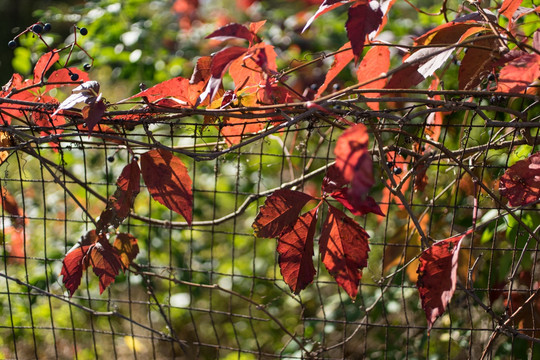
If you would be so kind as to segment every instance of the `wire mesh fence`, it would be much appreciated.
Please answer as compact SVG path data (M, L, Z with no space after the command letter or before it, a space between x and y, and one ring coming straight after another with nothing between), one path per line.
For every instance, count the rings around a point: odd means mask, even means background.
M488 91L471 99L458 92L444 91L383 99L394 102L394 108L378 112L361 109L366 100L351 93L351 100L331 101L326 105L338 118L319 111L294 108L278 126L271 118L257 134L241 134L251 121L262 124L256 113L239 123L211 123L193 110L158 112L131 122L129 111L113 113L89 135L77 117L59 128L26 124L2 125L5 158L2 164L2 254L0 292L0 354L5 358L126 358L288 358L479 358L483 354L493 358L520 357L538 353L537 241L540 218L535 204L510 209L498 193L498 180L509 166L532 155L538 146L536 114L524 119L516 116L512 104L533 112L539 110L535 96L497 97L496 104ZM296 189L317 197L326 170L334 161L335 141L348 125L338 120L342 116L368 127L376 183L371 193L387 216L368 215L355 218L370 235L370 252L355 301L336 284L315 252L316 280L297 295L291 292L281 275L275 240L255 237L251 226L264 199L278 189ZM193 183L193 221L190 225L179 215L153 200L143 186L130 215L116 230L138 238L139 253L133 264L100 294L99 279L89 270L83 274L81 287L70 297L60 277L64 255L90 230L112 194L124 166L136 156L162 145L183 159ZM431 241L443 239L473 229L460 248L457 289L446 311L429 332L417 291L418 259L424 247L419 231ZM27 104L20 117L29 119L40 105ZM385 166L390 167L399 183L393 187L385 175ZM225 135L227 125L238 138L236 146ZM501 121L503 113L514 117L514 121ZM322 227L317 225L315 247ZM433 119L444 114L444 121L437 123Z
M420 91L414 96L396 95L376 101L393 102L393 107L383 111L364 110L365 99L351 92L349 100L329 101L325 106L332 114L296 106L275 113L286 121L250 113L239 122L210 122L208 110L170 109L145 113L132 122L133 111L112 111L90 135L79 115L63 125L39 126L29 121L3 125L2 200L2 244L0 349L4 358L256 358L439 358L520 357L537 352L537 229L540 218L535 204L510 209L498 193L498 180L511 165L532 155L538 147L537 98L531 95L511 97L484 92ZM386 216L366 215L355 218L370 236L370 252L355 301L349 297L325 269L317 252L314 258L317 275L314 282L296 296L282 279L275 240L255 237L251 226L265 198L280 189L295 189L318 197L325 172L335 162L335 141L349 125L343 118L367 125L376 183L371 192ZM81 287L70 297L60 277L65 254L96 226L96 220L117 188L117 181L125 165L148 150L162 147L174 152L184 161L193 182L193 222L189 225L185 219L152 199L144 187L135 200L131 214L116 230L137 238L139 251L134 263L101 293L100 280L89 270L83 273ZM458 287L447 310L428 333L426 319L417 290L419 255L432 242L471 230L473 234L462 243L457 271ZM25 120L43 111L42 104L4 99L3 117L15 106ZM242 132L253 123L262 128L258 133ZM392 185L386 173L389 169L396 183ZM316 240L321 232L321 225L317 225ZM430 241L424 245L421 234Z

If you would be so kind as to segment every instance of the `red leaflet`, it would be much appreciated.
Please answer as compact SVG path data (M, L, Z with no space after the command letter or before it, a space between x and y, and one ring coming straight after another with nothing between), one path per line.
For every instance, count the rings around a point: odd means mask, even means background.
M511 92L516 92L518 93L524 91L529 85L540 77L540 55L536 54L525 54L511 61L502 68L499 74L498 85L496 91L513 93Z
M347 208L353 215L357 216L361 216L365 215L369 213L373 213L381 216L385 216L381 209L377 203L373 198L369 196L365 196L364 198L356 198L350 188L343 188L332 193L331 192L331 196Z
M368 146L369 138L366 127L362 124L356 124L348 129L338 138L334 152L336 156L336 166L342 173L344 178L347 182L351 182L358 172L359 179L358 183L364 183L362 190L368 189L373 185L372 170L368 167L363 169L362 165L367 165L371 160L368 151ZM368 157L370 160L366 161Z
M94 273L99 277L100 289L100 294L113 282L121 267L121 263L120 258L116 251L110 244L105 236L98 236L94 230L90 230L86 235L82 237L81 241L69 251L64 259L61 274L63 277L63 282L70 293L70 298L79 286L82 276L83 270L86 270L88 266L92 266Z
M523 0L504 0L499 10L499 13L505 16L506 16L511 22L514 14L521 4Z
M317 207L297 218L295 223L291 225L283 231L279 237L277 251L279 254L279 264L284 281L288 284L292 291L297 294L313 281L316 271L313 264L313 240L316 228L318 207Z
M128 233L119 233L116 237L112 247L116 250L119 255L121 262L122 268L124 271L127 269L139 252L138 241L134 236Z
M140 176L141 172L139 167L137 161L133 160L130 164L126 165L123 170L117 181L117 188L114 194L109 198L106 209L102 213L97 223L97 233L106 232L109 225L118 227L129 214L130 210L133 206L134 201L140 190Z
M154 102L157 100L168 97L173 97L179 100L184 102L186 105L190 103L190 99L187 95L190 84L189 80L180 76L172 79L167 80L149 88L134 95L129 98L130 99L140 97L145 97L150 102Z
M350 40L355 59L357 63L363 51L366 36L378 29L382 22L383 16L380 5L377 1L369 1L358 1L348 9L348 18L346 25L348 39Z
M12 216L12 220L15 228L20 228L23 226L24 222L23 210L19 207L15 198L9 192L5 187L1 186L0 188L1 196L1 205L4 212Z
M383 46L373 46L366 54L362 60L356 72L357 78L360 84L380 76L388 71L390 64L390 53L387 47ZM360 89L379 89L384 88L387 79L383 78L369 83L358 88ZM370 102L366 105L375 110L379 110L379 102ZM368 93L367 97L379 97L380 93Z
M348 3L352 0L324 0L317 11L308 21L302 31L303 32L307 29L316 18L325 13L335 8Z
M322 183L322 192L329 194L341 189L349 183L343 176L343 174L339 168L334 164L328 168L325 176Z
M47 80L47 83L52 83L46 85L46 92L54 88L65 86L73 86L78 85L80 81L86 82L90 81L87 73L78 69L79 68L72 67L70 68L62 68L51 73ZM77 81L75 83L71 78L72 74L76 74L79 76Z
M247 52L249 50L242 47L234 46L232 47L226 48L220 51L213 56L210 70L211 74L211 78L209 80L203 93L199 97L197 104L202 103L210 95L210 102L212 101L221 83L221 80L227 69L232 62Z
M361 270L367 266L368 252L370 251L368 242L369 236L364 229L338 209L329 205L329 213L324 223L319 242L322 261L329 272L335 279L338 284L344 289L351 298L356 298L359 282L361 278Z
M249 24L249 29L253 34L257 34L262 27L266 22L266 20L261 20L263 21L253 22Z
M499 190L500 194L508 199L510 206L520 206L529 204L536 201L540 200L540 152L537 152L528 158L517 162L508 169L505 172L500 179L499 186Z
M459 251L463 238L473 231L469 230L464 234L436 242L429 248L423 251L419 259L420 263L417 272L419 274L417 284L423 308L425 312L428 324L428 332L437 318L442 315L454 293L456 287L458 263Z
M141 170L144 181L152 197L161 204L183 216L190 225L192 221L193 198L192 191L192 181L185 165L180 159L167 150L158 149L146 152L141 157Z
M264 43L260 43L250 47L243 57L240 57L231 62L229 72L236 86L236 92L243 88L249 93L256 92L267 84L268 75L276 72L277 68L276 61L277 54L276 54L273 46Z
M89 134L91 134L94 127L101 119L106 110L106 106L102 99L97 100L99 101L93 102L86 106L82 110L82 114L87 126Z
M266 238L273 238L279 236L285 229L296 221L299 214L302 209L310 200L315 200L311 196L301 192L285 189L281 189L276 191L266 199L265 203L261 208L252 226L253 226L256 236Z
M44 75L59 59L59 55L57 50L53 50L49 52L42 55L36 64L34 68L34 76L33 83L39 83L42 79Z
M459 67L459 72L458 76L459 82L459 90L465 90L474 89L484 78L488 76L493 65L494 59L498 58L499 56L498 44L497 39L484 39L470 43L468 48L463 58Z
M325 79L324 83L319 88L315 97L316 98L320 97L325 90L340 72L351 62L354 57L351 47L351 43L347 42L337 51L342 51L335 55L333 64L327 73Z
M235 23L233 23L222 27L212 33L205 38L210 39L212 38L217 40L224 41L233 38L238 38L247 40L251 43L260 41L259 37L249 29L243 25Z

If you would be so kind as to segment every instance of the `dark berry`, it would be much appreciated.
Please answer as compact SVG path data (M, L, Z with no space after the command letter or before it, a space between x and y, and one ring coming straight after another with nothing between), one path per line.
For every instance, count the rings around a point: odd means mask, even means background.
M114 159L115 160L113 156L109 156L107 159L107 161L112 163L113 161L114 163Z
M44 32L48 32L51 31L52 27L53 26L49 23L45 23L44 26Z
M88 32L87 28L83 27L84 28L80 28L80 31L79 29L81 35L84 36L85 36L89 33Z
M8 47L11 49L15 49L18 45L16 41L14 40L12 40L8 42Z
M86 62L83 66L83 67L85 71L89 71L91 69L91 65L87 63Z
M494 74L492 73L490 73L487 78L489 82L490 81L495 81L496 78Z
M133 159L133 161L138 161L138 157L136 156L134 156Z
M394 170L394 174L399 175L401 174L403 170L399 167L396 167Z
M79 79L79 75L75 73L72 73L70 76L71 80L73 81L77 81Z
M333 84L332 89L333 87L333 91L338 91L340 89L340 85L338 83L334 83L336 84Z
M36 24L32 26L32 31L37 34L39 34L43 32L43 26L40 24Z
M394 163L390 161L389 160L386 164L388 168L392 168L394 165Z

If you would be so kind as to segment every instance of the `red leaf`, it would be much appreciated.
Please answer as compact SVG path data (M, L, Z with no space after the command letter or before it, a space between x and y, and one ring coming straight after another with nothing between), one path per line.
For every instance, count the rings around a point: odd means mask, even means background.
M83 264L83 260L88 252L89 246L82 246L78 244L67 253L63 261L62 269L60 275L64 276L63 277L63 281L64 285L69 292L71 297L78 288L80 284L82 276L83 271L87 267Z
M484 78L488 76L493 65L494 59L498 58L499 52L497 39L482 39L469 44L470 48L468 48L463 58L459 67L459 72L458 76L459 82L459 90L465 90L474 89ZM484 47L482 48L476 48L472 46Z
M92 266L93 271L99 278L100 294L112 283L122 267L120 256L105 237L100 237L98 241L93 245L90 246L88 254L85 260L86 260L87 266Z
M317 207L297 218L296 222L282 232L279 237L277 251L279 254L279 264L284 281L288 284L292 291L297 294L313 281L316 271L313 264L313 240L317 222L317 215L318 207Z
M99 101L93 102L86 106L82 110L82 114L87 126L89 134L91 134L94 127L101 120L104 113L105 113L106 107L105 103L100 99Z
M525 54L511 61L500 70L497 91L502 92L516 92L518 93L523 91L532 83L540 77L540 55L536 54Z
M362 60L356 72L357 78L359 83L363 83L372 79L378 77L387 72L390 66L390 53L387 47L383 46L373 46L366 54ZM369 83L358 88L360 89L383 89L387 80L384 78ZM366 103L369 107L375 110L379 110L379 102L370 102ZM377 93L369 93L368 97L378 97L381 95Z
M272 195L268 196L264 204L261 208L252 226L257 237L272 238L279 236L285 229L296 221L299 214L302 209L310 200L315 200L311 196L301 192L285 189L281 189L274 192Z
M134 236L128 233L119 233L114 241L113 246L119 255L121 262L122 268L124 271L129 268L129 266L135 258L139 252L138 241Z
M365 196L364 198L356 198L350 188L344 188L334 192L330 195L338 201L354 215L357 216L361 216L365 215L369 213L373 213L381 216L385 216L381 209L377 203L373 198L369 196Z
M517 162L508 169L505 172L500 179L499 186L499 190L500 194L508 199L510 206L520 206L529 204L540 200L540 152L537 152L528 158Z
M238 38L247 40L251 43L260 41L257 35L256 35L243 25L234 23L223 26L206 37L206 39L211 39L211 38L222 41L227 40L233 38Z
M61 274L63 277L63 283L70 293L70 298L79 286L81 281L83 270L86 270L88 264L85 259L91 248L99 239L95 231L96 230L91 230L80 239L82 240L69 250L64 259L62 267Z
M192 191L192 181L185 165L180 159L167 150L158 149L146 152L141 157L141 170L144 181L152 197L161 204L183 216L190 225L192 221L193 198Z
M253 34L257 34L262 27L266 22L266 20L261 20L263 21L253 22L249 24L249 29Z
M236 90L245 89L249 93L255 92L267 85L268 74L275 73L277 69L276 60L277 55L273 47L264 43L259 43L249 48L243 57L240 57L231 62L229 72L236 86Z
M353 52L355 57L355 62L358 62L363 50L366 36L378 29L382 22L383 16L379 2L375 1L358 1L348 9L348 19L346 23L347 35L351 43Z
M302 31L303 32L307 29L316 18L329 11L337 7L341 6L350 2L352 0L324 0L317 11L308 21Z
M14 228L21 228L24 224L24 215L23 210L19 207L17 202L14 196L4 187L0 185L1 199L1 204L3 211L11 215Z
M21 227L6 226L3 230L5 235L10 235L7 250L10 256L9 260L19 264L23 264L27 255L25 252L25 237L28 233Z
M373 184L372 168L370 167L371 159L368 150L368 146L369 138L366 127L362 124L358 124L346 130L338 139L334 151L336 158L336 167L342 172L344 180L351 182L355 178L355 184L361 186L360 192L367 192Z
M114 194L109 198L106 209L102 213L97 223L97 233L106 232L109 225L116 227L118 227L129 214L130 210L133 206L134 201L140 190L140 176L141 172L139 167L137 161L133 160L130 164L126 165L123 170L117 181L117 188Z
M36 64L34 68L34 76L33 83L39 83L43 77L46 72L59 60L59 55L57 50L53 50L49 52L42 55Z
M419 274L417 285L420 295L422 306L425 312L428 324L428 332L437 318L443 314L448 304L454 293L456 287L458 263L459 251L463 238L473 231L470 230L464 234L436 242L429 248L423 251L419 259L420 263L417 272Z
M78 69L79 68L72 67L70 68L62 68L51 73L47 80L46 91L56 88L64 86L72 86L79 85L80 81L86 82L90 81L89 77L87 73ZM72 74L76 74L79 76L76 82L71 79Z
M210 95L210 102L212 101L218 89L221 84L221 80L227 69L232 62L247 52L249 50L242 47L235 46L226 48L220 51L213 56L210 70L211 76L203 93L199 97L197 104L202 103Z
M154 102L157 100L167 97L173 97L185 103L185 105L190 104L190 99L187 95L190 84L189 80L180 76L175 78L167 80L149 88L134 95L129 98L130 99L140 97L146 97L149 102Z
M523 0L504 0L499 10L499 13L505 16L510 20L512 20L512 18L515 12L519 7L521 4Z
M327 171L322 183L322 191L325 193L332 193L346 186L349 182L343 176L343 174L339 168L334 163L332 166L328 167Z
M344 50L351 47L351 43L347 42L337 51L342 51L335 55L333 63L326 75L324 83L319 88L315 97L316 98L320 97L326 89L335 78L352 60L354 56L352 49Z
M329 213L324 223L319 242L322 261L329 272L335 279L339 286L343 288L352 299L356 298L359 282L362 276L361 270L367 266L368 252L370 251L368 242L369 236L364 229L338 209L329 205Z

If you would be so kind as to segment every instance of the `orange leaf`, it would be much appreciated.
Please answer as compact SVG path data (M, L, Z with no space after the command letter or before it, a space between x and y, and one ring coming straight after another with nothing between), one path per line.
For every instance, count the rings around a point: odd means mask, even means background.
M373 46L366 54L362 60L356 72L357 78L360 84L380 76L388 71L390 64L390 53L387 47L383 46ZM369 83L358 88L360 89L379 89L384 88L387 79L383 78ZM370 102L366 104L374 110L379 110L379 102ZM369 93L368 97L379 97L380 93Z
M139 252L138 241L134 236L128 233L119 233L114 241L113 246L117 251L120 257L121 262L123 270L127 269Z
M338 51L339 51L334 57L334 61L331 67L327 73L325 79L324 83L319 88L315 97L316 98L320 97L325 90L340 72L351 62L354 57L354 55L352 51L350 42L346 42Z

